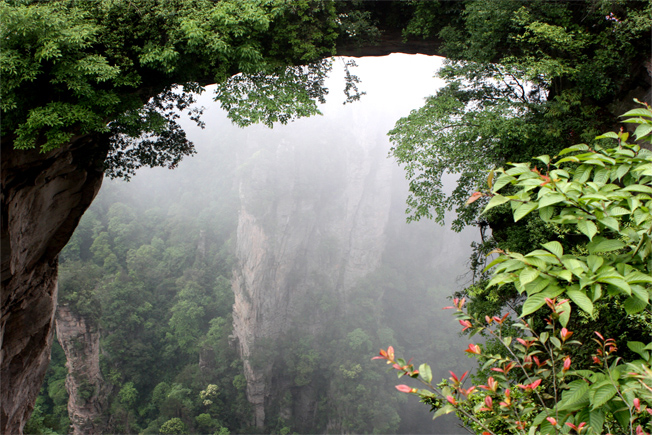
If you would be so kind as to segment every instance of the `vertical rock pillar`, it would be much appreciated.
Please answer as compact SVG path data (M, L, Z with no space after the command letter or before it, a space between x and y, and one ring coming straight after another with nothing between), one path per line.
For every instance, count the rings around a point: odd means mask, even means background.
M69 395L68 411L75 435L91 435L102 434L105 426L103 419L106 398L105 383L101 374L99 361L100 355L100 333L96 325L73 312L66 306L60 306L57 311L55 324L57 338L63 349L66 356L68 373L66 380L66 388Z
M0 239L1 255L0 381L0 434L21 434L32 410L48 366L53 335L57 290L57 256L71 236L81 217L99 190L103 176L102 165L108 149L108 138L80 139L47 153L41 153L37 150L14 150L11 138L2 137L2 146L0 207L1 211Z

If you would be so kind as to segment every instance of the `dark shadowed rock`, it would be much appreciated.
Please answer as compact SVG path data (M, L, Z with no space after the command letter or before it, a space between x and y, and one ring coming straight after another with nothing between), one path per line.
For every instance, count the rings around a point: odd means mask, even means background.
M49 362L53 331L57 292L57 256L69 239L83 214L99 190L102 180L102 163L106 155L106 140L91 141L87 138L74 141L68 146L44 153L33 150L13 150L13 141L3 138L2 145L1 241L2 313L0 321L0 334L2 346L0 353L1 397L0 434L20 434L30 414L39 391Z

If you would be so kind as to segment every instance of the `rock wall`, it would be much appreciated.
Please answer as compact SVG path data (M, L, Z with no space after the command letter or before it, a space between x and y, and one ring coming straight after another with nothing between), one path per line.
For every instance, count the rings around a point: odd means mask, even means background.
M0 205L2 212L0 238L1 249L2 311L0 322L0 371L1 385L0 434L20 434L30 414L39 391L48 365L53 334L57 291L57 255L68 241L83 214L99 190L103 176L102 163L107 153L106 140L76 140L69 145L44 154L35 150L14 150L12 141L3 137L2 148Z
M301 137L316 137L301 129L293 129L292 138L281 133L262 136L256 131L250 134L240 152L239 192L241 203L236 248L237 262L233 273L234 307L234 331L244 363L248 398L254 407L256 427L265 426L266 407L282 393L284 385L272 384L273 360L256 361L256 351L262 346L269 345L298 323L300 318L311 318L308 324L301 324L302 330L308 333L320 331L325 322L334 321L336 313L323 312L306 304L318 293L345 303L348 290L355 281L378 267L385 248L385 235L392 198L392 180L402 176L387 155L387 141L380 132L385 130L359 128L354 132L334 134L335 125L321 125L329 131L320 141L310 143L302 142ZM304 401L305 415L293 415L295 421L310 421L310 399ZM282 414L290 414L291 410L281 410ZM361 125L371 120L359 119ZM307 130L313 122L306 122Z
M103 414L106 408L107 387L101 374L99 362L100 354L100 333L96 325L73 312L66 306L59 306L56 313L56 334L66 356L66 367L68 371L66 379L66 388L69 394L68 411L74 435L90 435L101 434L105 427Z

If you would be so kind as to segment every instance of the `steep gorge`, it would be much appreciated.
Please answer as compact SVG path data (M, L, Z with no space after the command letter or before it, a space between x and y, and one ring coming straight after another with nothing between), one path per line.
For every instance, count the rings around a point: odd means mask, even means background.
M296 324L302 316L310 316L307 334L317 334L326 323L336 321L337 313L311 306L307 302L322 298L331 298L346 307L347 292L355 281L378 267L385 247L387 226L392 198L391 182L400 176L386 157L386 139L377 137L382 130L365 128L355 137L341 137L336 140L297 144L297 136L290 140L274 138L265 143L250 142L239 152L242 156L240 186L241 206L239 220L233 286L235 295L234 316L234 330L245 366L248 396L255 409L255 424L263 428L265 421L265 408L273 398L278 399L279 391L271 391L272 365L270 361L256 367L252 362L256 345L261 341L275 341ZM294 417L304 421L310 418L304 415Z
M407 188L402 170L387 156L390 145L386 134L397 118L424 95L424 88L410 88L410 79L393 91L405 99L398 105L392 92L383 90L383 80L364 82L369 97L350 107L334 101L325 109L325 116L296 121L289 129L248 128L238 149L237 177L240 204L232 285L235 297L233 314L235 339L244 363L248 399L253 406L255 426L270 430L279 418L290 423L294 431L313 432L317 430L343 432L351 431L345 420L363 418L337 404L348 375L356 386L361 384L356 365L324 353L334 349L334 342L346 343L358 333L365 347L367 332L386 346L393 332L383 339L381 331L392 331L381 317L391 298L409 297L423 291L415 288L396 289L396 295L384 295L385 287L374 282L372 277L392 273L393 268L403 269L407 275L424 277L434 302L438 291L451 291L458 273L462 273L472 233L457 234L429 223L405 225L404 207ZM429 80L430 70L436 68L436 61L396 55L393 61L415 66L425 76L414 81ZM361 282L366 281L373 299L366 308L357 307ZM377 70L391 64L393 60L378 58L365 61L366 68ZM420 257L409 267L394 260L401 256L407 258ZM352 357L367 359L372 351L368 349ZM312 351L322 363L313 363L306 358ZM445 329L437 314L430 321ZM372 323L353 319L360 315L370 317ZM324 403L328 403L329 415L323 415Z

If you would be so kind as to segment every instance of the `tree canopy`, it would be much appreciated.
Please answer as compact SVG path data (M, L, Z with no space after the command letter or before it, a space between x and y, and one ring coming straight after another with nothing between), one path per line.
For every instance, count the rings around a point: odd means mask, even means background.
M201 92L203 85L222 82L237 73L277 74L290 65L311 63L333 54L339 28L335 4L331 2L294 1L219 1L197 0L160 2L152 0L80 2L59 0L50 2L28 1L8 1L0 4L1 36L3 41L0 67L3 78L1 86L2 136L20 149L37 147L44 152L70 142L83 135L110 135L113 139L108 165L110 172L119 176L129 174L139 165L175 166L183 155L192 154L194 150L177 122L178 112L186 110L193 101L192 92ZM308 93L312 85L310 75L284 74L283 78L297 94ZM315 111L312 105L308 109L286 108L291 113Z
M442 52L447 58L447 65L437 74L447 83L424 106L399 121L389 135L395 145L391 154L405 167L411 188L407 209L411 219L435 217L442 222L445 210L457 209L455 225L459 228L477 220L479 208L465 206L466 198L480 186L488 168L502 165L508 161L524 161L542 153L552 153L580 141L588 141L600 132L613 127L622 109L617 103L633 104L632 97L644 98L649 91L649 75L642 67L650 59L649 30L652 23L650 3L634 1L603 1L565 2L494 0L457 2L447 5L425 2L419 4L407 32L426 36L436 32L442 41ZM442 190L441 177L445 172L457 173L461 176L456 190L448 196ZM434 16L451 16L448 26L438 28Z

